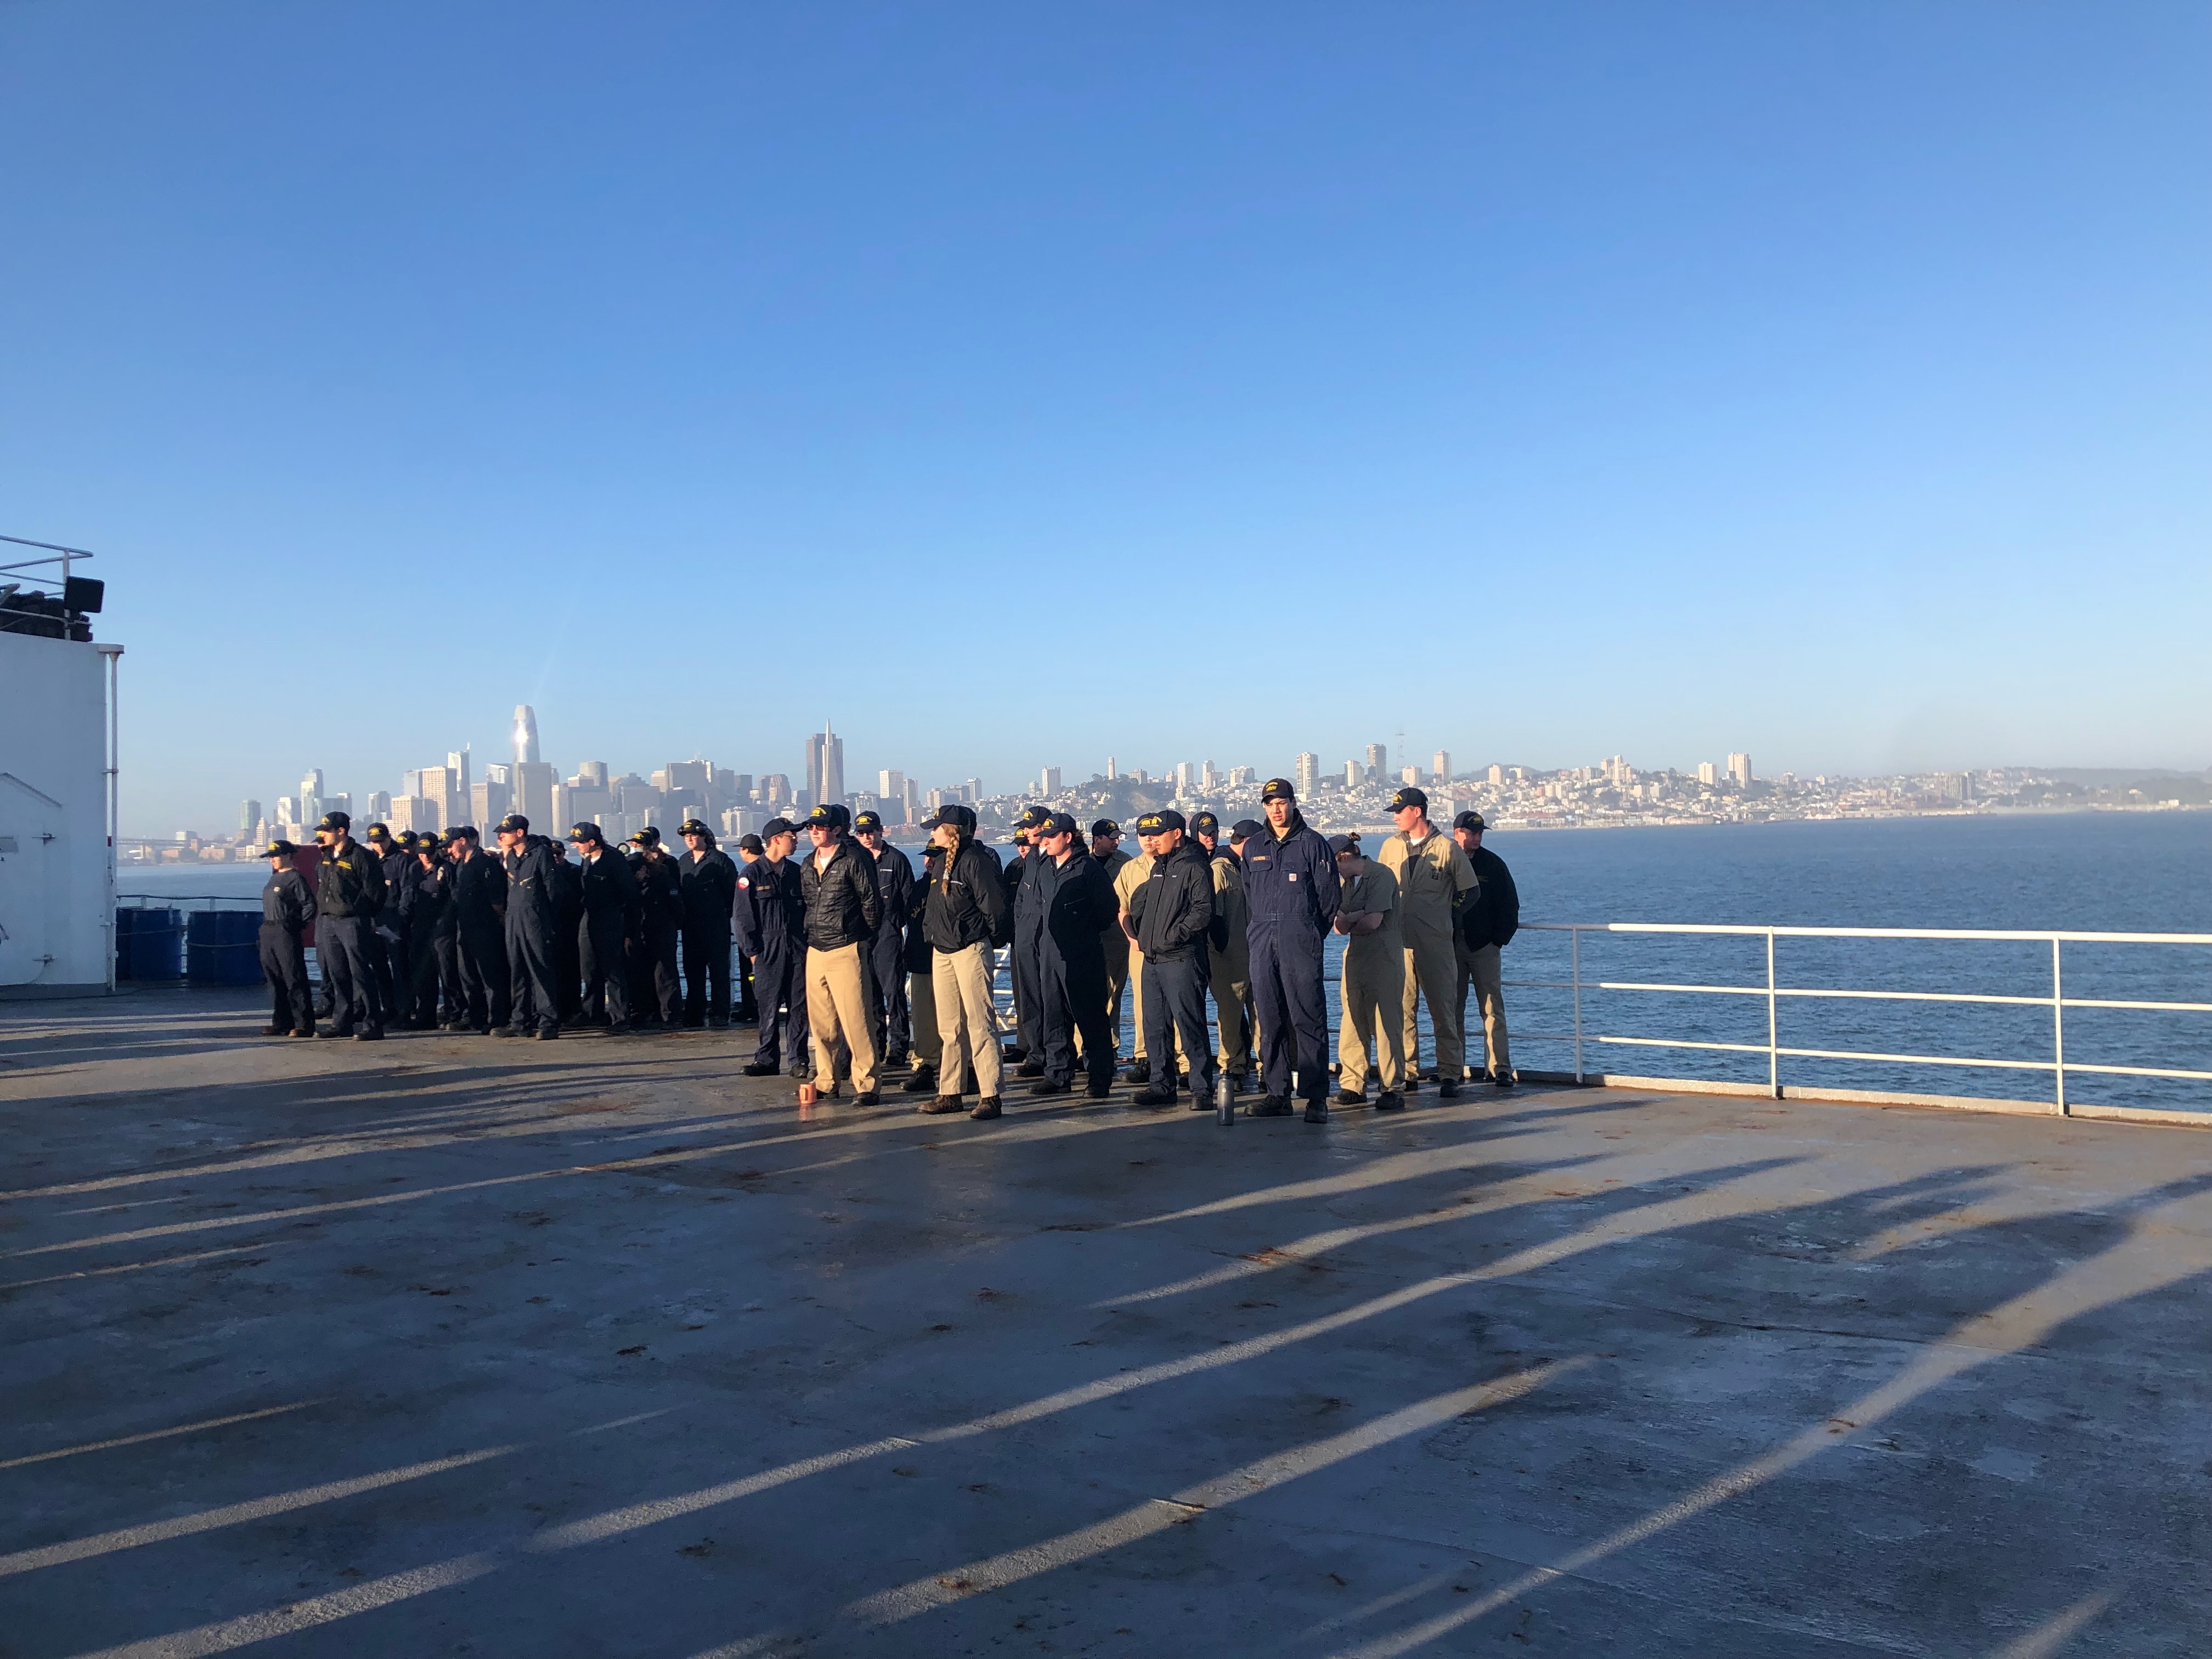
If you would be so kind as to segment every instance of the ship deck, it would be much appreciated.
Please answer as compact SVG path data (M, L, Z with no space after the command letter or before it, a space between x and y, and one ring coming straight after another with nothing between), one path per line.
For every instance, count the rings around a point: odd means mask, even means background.
M560 1655L1474 1654L1753 1656L2148 1655L2199 1650L2211 1624L2211 1135L2189 1129L1620 1090L1532 1088L1312 1127L1052 1101L988 1124L915 1115L908 1096L799 1114L786 1083L740 1077L752 1033L527 1042L422 1035L370 1044L264 1041L258 996L151 989L109 1000L1 1008L0 1654Z

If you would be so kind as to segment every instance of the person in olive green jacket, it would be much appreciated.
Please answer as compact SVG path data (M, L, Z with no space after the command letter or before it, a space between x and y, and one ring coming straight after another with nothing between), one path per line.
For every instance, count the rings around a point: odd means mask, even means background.
M1428 819L1426 793L1416 787L1400 789L1390 804L1398 831L1385 841L1377 860L1397 879L1406 973L1402 994L1404 1047L1409 1090L1417 1085L1420 1073L1416 1016L1418 1001L1426 999L1433 1032L1440 1097L1451 1098L1458 1095L1464 1072L1464 1050L1458 1010L1457 912L1464 896L1478 884L1467 855L1450 837L1437 831Z
M1343 890L1333 929L1346 940L1340 975L1340 1018L1338 1046L1340 1089L1335 1103L1346 1107L1364 1103L1370 1042L1375 1045L1380 1092L1376 1110L1404 1110L1405 1065L1401 1018L1405 968L1399 890L1395 877L1379 863L1361 854L1354 837L1331 836Z

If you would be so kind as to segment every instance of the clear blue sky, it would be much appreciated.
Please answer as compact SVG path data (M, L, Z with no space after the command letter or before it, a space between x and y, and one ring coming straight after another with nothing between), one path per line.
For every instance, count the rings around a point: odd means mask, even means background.
M674 757L798 774L803 732L834 715L853 776L883 765L1009 788L1036 768L1335 761L1403 727L1410 750L1556 766L1620 752L1655 767L1749 749L1763 772L1952 764L2212 763L2212 12L2199 3L957 7L17 3L0 27L0 531L96 548L112 593L102 635L125 642L126 830L211 827L321 764L335 788L379 789L465 740L495 757L517 701L536 703L550 759L647 769Z

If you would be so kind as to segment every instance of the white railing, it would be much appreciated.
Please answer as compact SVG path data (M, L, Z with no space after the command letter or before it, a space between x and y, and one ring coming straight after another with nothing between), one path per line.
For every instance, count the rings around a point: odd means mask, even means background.
M2094 1063L2065 1057L2065 1018L2068 1009L2133 1010L2174 1013L2212 1013L2212 1002L2068 997L2064 993L2063 947L2069 944L2138 946L2212 946L2212 933L2150 933L2091 932L1778 927L1620 922L1592 924L1523 923L1522 930L1569 934L1570 976L1565 981L1507 980L1507 988L1565 991L1571 994L1571 1030L1565 1032L1514 1032L1516 1041L1571 1043L1575 1081L1586 1080L1585 1048L1599 1044L1765 1055L1768 1091L1782 1097L1784 1059L2049 1073L2052 1079L2052 1105L2060 1115L2069 1115L2067 1078L2079 1074L2212 1082L2212 1070ZM1788 938L2048 943L2050 949L2050 990L2048 995L2005 995L1969 992L1796 986L1781 983L1776 971L1776 940ZM1864 1000L2047 1007L2051 1012L2051 1058L1915 1054L1789 1046L1781 1041L1781 1007L1796 1000ZM1583 978L1582 944L1584 933L1731 936L1764 939L1765 984L1739 985ZM1589 1030L1584 994L1593 991L1764 999L1767 1038L1764 1043L1638 1036Z

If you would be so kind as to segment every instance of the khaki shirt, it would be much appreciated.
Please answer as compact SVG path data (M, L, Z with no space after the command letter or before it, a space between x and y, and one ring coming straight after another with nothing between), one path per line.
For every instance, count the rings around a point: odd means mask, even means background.
M1130 855L1113 878L1113 887L1117 903L1117 912L1127 910L1133 894L1149 877L1154 860L1148 854ZM1135 947L1122 933L1124 945L1133 951ZM1117 916L1115 932L1121 933Z
M1385 840L1377 855L1380 863L1397 878L1401 921L1404 933L1429 935L1446 942L1455 935L1455 912L1461 896L1476 888L1477 880L1469 860L1451 836L1434 830L1417 850L1406 833L1395 833Z
M1249 974L1249 907L1244 896L1240 866L1224 848L1211 857L1217 916L1224 919L1228 939L1225 947L1215 950L1208 940L1212 963L1229 969L1231 977L1241 981Z
M1373 933L1346 937L1346 960L1347 968L1391 959L1403 949L1401 897L1398 881L1394 872L1374 859L1361 858L1351 876L1344 878L1339 915L1370 911L1384 913L1386 920Z

